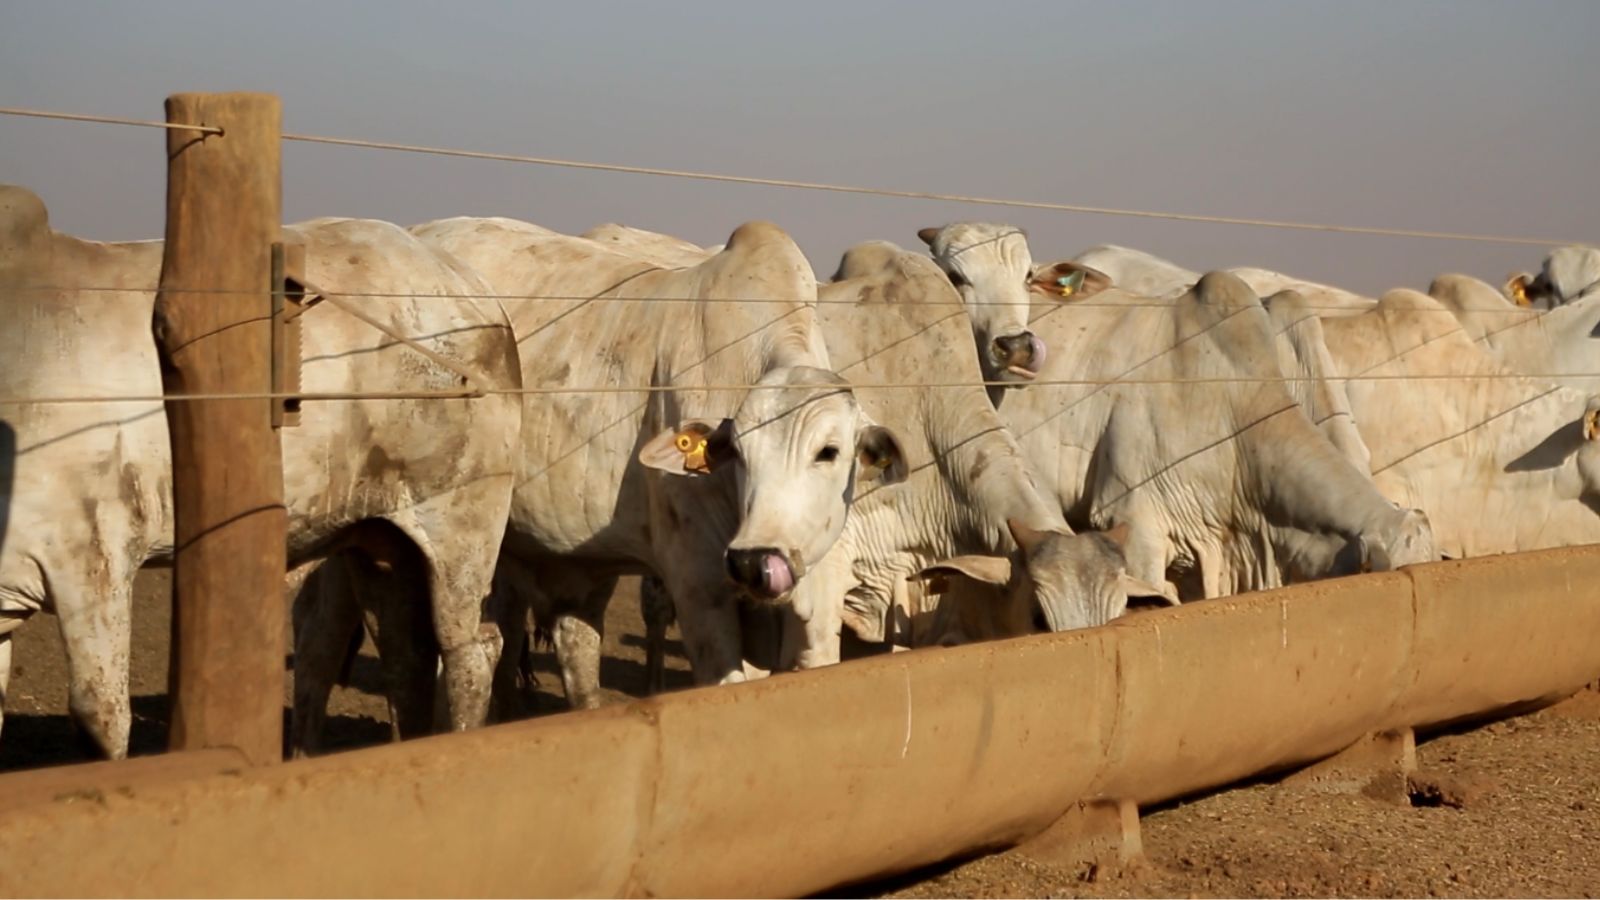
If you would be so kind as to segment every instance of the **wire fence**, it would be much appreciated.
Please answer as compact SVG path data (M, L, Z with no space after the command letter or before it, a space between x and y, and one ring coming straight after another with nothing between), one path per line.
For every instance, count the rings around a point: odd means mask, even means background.
M1579 241L1514 236L1302 222L1141 210L933 192L899 190L561 159L284 132L283 141L683 179L1001 207L1320 232L1542 246L1571 245ZM81 404L290 399L307 401L440 399L475 399L493 395L611 394L787 389L792 386L742 383L716 384L550 386L514 389L481 387L459 365L340 301L337 306L459 376L465 386L458 390L413 390L341 392L252 392L124 395L0 396L0 407L33 404ZM933 390L984 387L1093 387L1223 385L1319 382L1573 380L1600 379L1600 372L1534 374L1496 372L1459 374L1383 374L1161 378L1151 379L1081 378L1016 381L965 380L850 384L851 390ZM593 303L770 304L788 306L861 305L858 299L658 296L627 297L545 294L366 292L343 291L321 295L326 299L443 299ZM224 136L223 128L0 106L0 115L89 123L194 131L206 136ZM36 284L8 286L9 291L66 292L256 294L266 292L188 287L139 287ZM1109 309L1172 309L1174 300L1130 297L1109 301L1060 299L1062 307ZM975 307L1017 304L1013 301L957 300L913 301L924 307ZM1301 309L1347 313L1378 302L1359 297L1354 304L1300 304ZM1506 307L1466 311L1537 318L1541 311L1508 303ZM1405 312L1457 313L1448 307L1407 308ZM1306 283L1303 290L1334 289Z
M863 306L861 300L817 297L804 299L758 296L702 297L659 295L620 297L600 295L479 293L467 292L438 293L342 290L335 293L340 297L363 299L439 300L447 299L502 301L656 303L809 306ZM260 290L145 286L139 287L24 284L7 286L6 290L39 293L202 293L220 295L261 294ZM1040 303L1051 299L1060 306L1078 309L1171 309L1176 298L1152 298L1129 295L1111 301L1081 300L1058 298L1046 294L1032 301ZM968 299L939 300L916 299L914 305L930 308L980 308L994 306L1017 306L1020 301ZM1349 313L1379 306L1377 298L1357 297L1348 303L1334 304L1301 303L1298 308L1316 311ZM1506 307L1460 310L1472 314L1508 315L1535 318L1544 311L1536 308L1511 305L1508 299ZM1407 308L1407 312L1458 315L1458 310L1443 306ZM820 289L835 282L819 282Z
M405 400L410 399L475 399L496 395L638 394L794 390L796 385L728 382L703 384L552 386L529 388L494 388L446 390L330 392L251 392L121 395L0 396L0 406L35 404L79 404L292 399L313 401ZM820 393L866 390L952 390L995 387L1089 387L1214 386L1340 382L1481 382L1547 380L1600 380L1600 372L1527 375L1520 373L1495 372L1451 374L1374 374L1278 376L1234 376L1130 379L1106 378L1041 379L1024 381L964 380L877 383L852 381L846 386L813 386Z
M282 133L283 141L317 144L607 172L908 199L914 199L991 206L1215 224L1368 235L1512 244L1552 246L1580 243L1575 241L1442 231L1296 222L1270 219L1193 214L1038 201L1019 200L937 192L911 191L813 182L562 159L316 135ZM183 128L220 134L222 130L196 126L172 126L164 123L13 108L0 108L0 114L112 124Z

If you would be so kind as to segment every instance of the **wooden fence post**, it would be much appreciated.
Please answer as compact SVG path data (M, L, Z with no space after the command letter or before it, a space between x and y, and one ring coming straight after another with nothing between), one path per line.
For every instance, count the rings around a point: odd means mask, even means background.
M283 596L286 555L281 446L271 421L271 404L258 396L271 387L271 244L278 239L281 215L281 101L270 94L175 94L166 100L167 122L220 127L221 135L169 129L166 239L154 323L167 394L253 392L258 398L166 402L172 452L176 547L170 693L172 703L170 745L174 751L234 746L256 765L281 760L285 638Z

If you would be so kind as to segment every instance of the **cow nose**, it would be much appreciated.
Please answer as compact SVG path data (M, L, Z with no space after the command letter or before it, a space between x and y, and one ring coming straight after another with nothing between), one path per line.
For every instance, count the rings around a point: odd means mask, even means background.
M774 599L788 592L794 585L792 568L784 554L774 548L755 548L751 549L730 549L726 555L726 563L730 575L735 582L757 596L766 599Z
M1019 366L1030 369L1034 368L1036 363L1043 360L1036 360L1037 353L1036 340L1033 334L1025 331L1017 334L996 338L994 342L994 354L998 361L1007 366Z

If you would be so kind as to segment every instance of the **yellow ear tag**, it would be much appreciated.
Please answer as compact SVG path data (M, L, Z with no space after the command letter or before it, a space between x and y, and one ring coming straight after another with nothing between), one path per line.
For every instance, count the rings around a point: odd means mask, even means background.
M1594 441L1600 434L1600 411L1591 411L1585 413L1582 422L1582 436L1585 441Z
M1520 278L1512 282L1511 286L1514 302L1519 306L1526 307L1531 305L1530 301L1526 293L1525 285Z
M678 433L675 442L676 446L684 456L684 469L706 473L710 471L707 459L707 439L702 435L687 431Z

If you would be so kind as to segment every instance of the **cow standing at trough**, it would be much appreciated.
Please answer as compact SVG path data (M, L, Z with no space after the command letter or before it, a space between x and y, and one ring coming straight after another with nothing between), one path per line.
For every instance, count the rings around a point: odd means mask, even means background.
M830 356L845 375L862 384L936 384L924 389L861 390L864 409L899 434L911 475L904 484L872 490L858 498L845 531L802 589L815 597L803 649L786 647L784 666L805 668L837 661L840 626L846 625L864 640L910 644L947 643L1101 625L1124 612L1129 596L1160 596L1161 589L1128 576L1117 535L1073 534L1054 499L1041 492L1019 447L989 402L965 304L937 264L886 242L870 242L846 252L833 282L819 289L819 313ZM910 608L928 592L908 590L907 579L952 582L951 603ZM1016 282L1025 287L1026 260L1019 260ZM973 266L968 272L992 274L990 266Z
M1236 268L1224 270L1239 277L1261 298L1273 325L1279 357L1280 375L1289 378L1284 384L1305 412L1341 454L1365 472L1370 455L1352 421L1343 383L1327 378L1332 370L1320 329L1321 317L1359 313L1376 303L1333 287L1260 269ZM1116 245L1099 245L1068 261L1038 267L1033 280L1041 292L1053 297L1055 283L1074 272L1085 271L1104 277L1090 280L1077 295L1079 299L1112 284L1127 294L1141 295L1162 301L1184 294L1199 280L1200 274L1148 253Z
M1533 291L1534 303L1520 305L1478 279L1452 273L1433 280L1429 297L1402 288L1374 301L1337 288L1252 269L1256 286L1309 285L1320 302L1305 306L1322 318L1320 334L1304 333L1303 350L1314 355L1319 338L1329 351L1317 381L1332 385L1350 412L1369 471L1380 491L1392 501L1424 509L1433 525L1437 550L1452 558L1600 541L1600 519L1595 516L1597 460L1596 379L1583 374L1600 370L1595 334L1600 328L1600 295L1581 296L1582 248L1566 248L1551 255ZM1128 275L1182 272L1163 260L1120 247L1117 253L1079 256L1108 266L1123 266Z
M1055 350L1053 359L1040 374L1040 384L1006 392L998 409L1074 527L1103 529L1124 522L1133 530L1127 545L1128 568L1134 576L1160 585L1172 572L1179 580L1170 587L1186 599L1264 589L1295 581L1435 559L1427 516L1389 504L1347 454L1335 448L1284 384L1278 330L1252 290L1235 276L1213 271L1180 296L1158 301L1109 288L1083 304L1052 302L1034 316L1031 328ZM1060 264L1041 267L1037 285L1047 294L1060 277Z
M440 648L454 727L477 725L484 718L498 645L479 625L510 503L521 416L515 396L492 394L480 398L307 402L299 426L282 430L290 563L297 564L336 550L354 535L365 548L385 546L420 553L431 602L429 623ZM24 404L0 409L17 440L0 481L7 521L0 557L0 663L9 653L10 631L35 611L55 612L69 659L70 710L105 754L125 755L131 721L128 692L132 580L141 563L170 560L173 546L170 447L163 407L158 401ZM324 301L303 314L302 391L311 392L460 391L465 370L482 389L515 391L521 379L509 324L496 303L467 298L487 292L469 270L385 222L320 220L286 229L286 237L306 244L306 282L399 333L413 337L449 364L442 365ZM79 240L50 230L43 202L22 188L0 187L0 295L4 295L7 362L0 370L0 393L22 397L160 395L163 387L151 324L162 253L161 242L111 244ZM423 711L403 713L407 721L430 720Z
M1400 288L1383 295L1373 312L1324 322L1325 335L1337 370L1351 379L1347 389L1357 423L1372 454L1371 472L1380 489L1391 499L1424 508L1435 525L1440 550L1452 558L1598 542L1600 533L1600 399L1591 391L1551 384L1547 379L1522 376L1485 350L1440 301L1415 291ZM1540 318L1562 315L1557 309Z
M673 599L696 680L702 684L744 680L739 597L785 607L844 529L856 492L903 479L904 459L895 436L865 415L846 381L833 371L815 320L816 283L808 262L784 231L767 223L749 223L735 230L722 251L695 265L671 270L613 251L593 240L567 236L509 219L448 219L415 227L413 233L456 254L480 271L499 294L557 298L507 301L520 347L524 384L543 393L525 396L523 458L502 565L506 587L532 582L554 603L584 602L554 611L554 639L568 677L568 700L586 706L597 687L606 580L623 573L658 573ZM513 604L501 615L515 623L523 617Z

